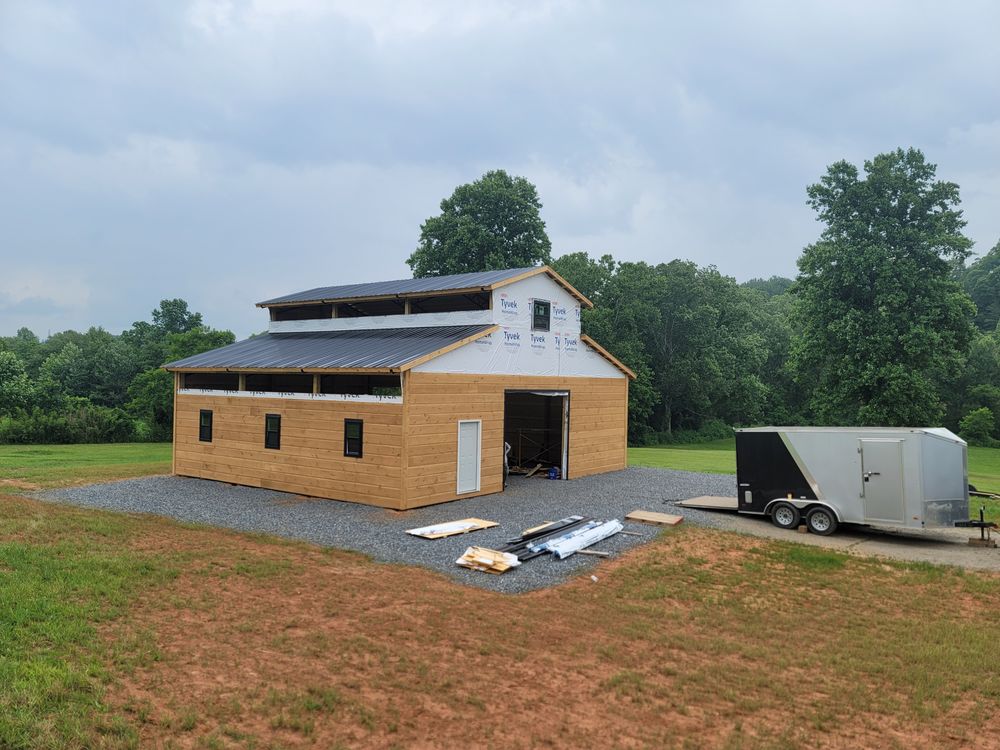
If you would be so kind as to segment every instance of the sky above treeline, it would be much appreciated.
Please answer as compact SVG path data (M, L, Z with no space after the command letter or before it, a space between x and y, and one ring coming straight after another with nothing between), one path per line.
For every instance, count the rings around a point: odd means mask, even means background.
M838 159L862 160L900 146L921 148L943 178L960 184L969 235L983 254L1000 238L1000 5L992 2L585 2L222 0L64 3L41 0L0 0L0 336L27 325L40 335L98 324L115 333L148 316L161 298L183 297L214 327L232 329L241 337L266 327L266 313L252 306L259 300L315 286L410 277L405 261L417 244L420 225L456 187L500 167L537 185L554 254L581 251L655 263L683 257L739 278L795 274L797 257L822 229L806 204L805 188Z

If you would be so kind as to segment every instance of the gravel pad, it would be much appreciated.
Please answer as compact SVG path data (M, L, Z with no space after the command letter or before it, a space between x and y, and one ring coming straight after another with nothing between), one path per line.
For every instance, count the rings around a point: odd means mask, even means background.
M506 492L402 512L337 501L314 499L277 491L237 486L222 482L171 476L160 476L41 492L35 495L41 499L109 510L157 514L189 522L276 535L364 553L382 562L417 564L437 570L460 582L502 592L515 593L547 587L592 568L600 558L578 554L561 561L547 555L526 562L502 576L463 569L454 563L469 545L497 548L526 528L574 514L623 520L626 513L640 508L685 516L685 522L724 528L728 515L679 507L674 502L702 495L736 496L736 477L646 468L631 468L621 471L566 481L512 477ZM498 527L436 540L427 540L403 533L407 529L466 518L477 517L498 522ZM626 521L626 530L642 534L637 536L617 534L592 548L614 554L654 538L660 528Z

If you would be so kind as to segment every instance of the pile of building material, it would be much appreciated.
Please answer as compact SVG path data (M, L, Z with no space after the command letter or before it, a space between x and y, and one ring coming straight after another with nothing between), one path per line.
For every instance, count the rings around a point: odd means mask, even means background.
M513 554L476 546L468 548L462 556L455 561L458 565L487 573L500 574L513 567L517 567L521 564L517 557Z
M623 529L622 524L615 519L603 521L581 516L569 516L561 520L526 530L520 537L510 540L500 551L515 554L520 561L526 561L550 552L559 559L564 559L577 552L617 533Z

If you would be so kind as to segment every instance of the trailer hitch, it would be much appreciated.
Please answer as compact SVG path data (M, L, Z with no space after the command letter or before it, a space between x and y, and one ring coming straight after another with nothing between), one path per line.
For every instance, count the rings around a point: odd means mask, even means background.
M994 548L997 546L996 541L991 538L991 529L997 529L998 525L994 522L987 522L984 518L985 506L981 506L979 512L979 520L955 521L955 527L966 528L980 528L980 539L969 538L969 544L973 546L989 547Z

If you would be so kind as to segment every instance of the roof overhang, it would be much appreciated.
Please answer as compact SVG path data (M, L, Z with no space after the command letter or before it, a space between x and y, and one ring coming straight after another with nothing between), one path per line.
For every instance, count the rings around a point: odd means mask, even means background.
M298 300L279 302L260 302L255 305L260 308L275 308L322 304L347 304L359 302L370 302L412 298L465 295L488 292L544 273L568 292L585 308L593 308L594 304L560 275L548 266L540 266L513 277L485 285L435 291L431 290L351 297L319 298L308 300Z

